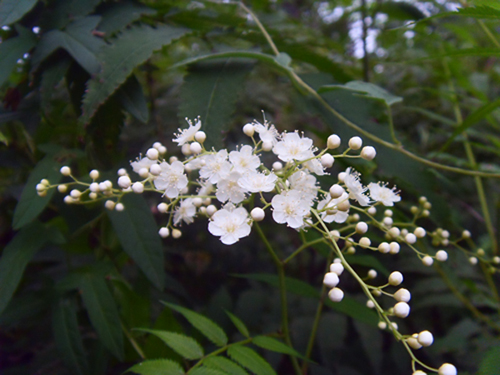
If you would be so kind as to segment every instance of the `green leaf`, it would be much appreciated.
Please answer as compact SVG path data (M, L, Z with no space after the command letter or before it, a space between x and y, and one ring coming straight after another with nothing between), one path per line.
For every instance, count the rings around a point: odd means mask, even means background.
M492 7L483 5L479 5L474 7L465 7L458 9L457 15L462 16L477 18L487 18L500 19L500 9L496 9Z
M182 375L185 373L182 368L177 362L167 359L156 359L152 360L147 360L137 364L130 368L125 372L133 372L142 375Z
M102 49L99 55L99 59L102 63L102 70L88 82L88 88L83 101L81 122L88 123L100 105L104 103L108 97L116 91L120 85L124 83L126 79L136 67L143 63L151 56L153 52L181 37L187 33L187 29L176 28L165 26L160 26L156 29L143 25L144 26L130 28L118 36L113 42L113 44Z
M157 14L155 10L133 1L125 1L118 3L113 3L102 12L102 19L97 28L100 31L105 32L107 37L123 29L124 27L137 20L144 14L152 15Z
M120 212L116 211L108 211L108 215L115 231L124 250L137 264L148 278L158 289L163 290L165 283L164 258L162 245L157 232L157 225L152 215L150 208L142 196L133 194L127 194L121 199L126 209Z
M205 145L208 149L221 147L223 144L222 140L225 132L229 131L230 117L235 109L236 100L243 87L244 78L250 71L252 64L236 61L232 58L221 61L195 65L191 65L182 85L180 96L179 118L181 123L185 123L184 119L201 116L202 128L207 134Z
M494 375L498 374L498 370L500 367L500 344L490 348L487 352L479 365L479 369L477 375Z
M59 48L66 50L78 63L82 67L90 74L96 74L100 69L100 62L96 55L99 49L105 45L103 40L93 35L92 32L100 21L100 16L89 16L84 18L75 20L64 31L58 30L52 30L43 35L33 55L33 70L36 70L40 63Z
M143 332L151 333L159 338L167 345L176 352L186 359L192 360L201 358L204 354L203 348L199 345L197 341L192 338L179 333L148 329L136 329Z
M38 163L29 176L18 203L15 210L13 220L13 229L19 229L33 221L44 209L47 206L56 190L57 189L50 189L45 197L39 197L36 190L36 186L43 178L47 179L52 184L58 184L62 177L59 171L62 164L56 159L54 155L48 155Z
M244 369L234 362L227 358L219 356L209 357L204 360L203 363L206 367L222 370L226 373L233 375L249 375Z
M25 268L36 252L48 241L47 232L44 226L38 222L35 222L26 226L16 234L12 241L10 241L4 249L0 261L0 316L8 304L20 281Z
M56 0L51 2L50 7L42 14L41 21L41 25L42 29L62 29L71 22L76 19L83 18L93 12L94 8L103 0Z
M122 360L124 351L123 337L121 327L120 318L116 304L103 276L95 272L96 273L86 273L81 276L80 284L81 294L91 322L103 344L118 359Z
M88 364L85 355L83 344L78 325L76 307L72 300L62 299L54 306L52 313L52 325L54 333L55 342L63 360L72 370L76 374L83 375L88 374Z
M226 310L225 311L227 315L228 315L230 319L241 334L246 337L250 337L250 335L248 329L241 319L240 320L237 316Z
M248 369L256 374L263 375L276 375L276 373L269 363L262 358L259 354L252 349L241 345L233 345L228 348L227 353L233 360L237 362L244 367Z
M147 123L149 119L149 111L146 99L143 92L142 87L137 79L135 75L131 75L127 80L120 88L117 93L117 98L123 108L137 119L143 123Z
M384 89L378 86L371 83L359 81L352 81L342 85L327 85L320 88L317 92L321 93L333 90L348 90L356 92L363 96L382 100L389 106L402 101L403 99L400 97L393 95Z
M218 369L204 366L200 366L193 369L189 371L189 375L233 375L233 374L222 371Z
M297 351L286 344L274 338L265 336L257 336L253 338L252 343L264 349L276 352L290 355L304 359L308 360Z
M0 42L0 86L5 82L6 82L10 75L17 65L17 61L22 58L24 54L30 51L36 44L36 37L32 32L17 24L16 29L19 35L13 38Z
M9 139L3 134L4 133L0 131L0 142L7 146L8 146L9 142Z
M170 308L178 312L184 316L189 322L205 336L211 341L215 344L219 346L225 346L228 340L226 335L224 331L215 323L211 320L202 315L180 306L165 302L161 302Z
M0 27L12 24L20 19L27 13L32 9L37 2L37 0L2 0L0 3Z

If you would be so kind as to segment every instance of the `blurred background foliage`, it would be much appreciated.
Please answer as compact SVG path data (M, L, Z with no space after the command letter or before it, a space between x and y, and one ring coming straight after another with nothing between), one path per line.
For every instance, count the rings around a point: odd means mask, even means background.
M397 269L405 273L405 286L412 291L412 315L400 324L402 332L433 331L436 344L416 355L436 367L444 361L454 363L462 374L498 374L499 317L498 278L488 262L498 252L496 232L499 208L499 155L500 7L498 1L274 0L247 0L244 4L255 13L276 45L277 55L249 13L236 2L173 0L0 0L0 204L0 369L0 374L120 374L141 359L133 343L140 345L146 358L179 358L156 338L131 329L138 327L183 331L210 345L159 300L174 302L205 314L222 326L231 337L239 336L223 309L231 311L248 326L252 334L276 331L280 327L279 298L274 282L264 276L275 271L266 252L253 235L228 248L209 235L202 220L184 228L182 238L161 240L156 234L162 220L151 197L130 197L125 220L104 212L101 202L87 207L65 206L59 193L40 198L34 187L44 177L55 183L63 180L59 166L71 165L75 175L82 176L95 167L109 179L156 140L166 144L171 155L180 152L171 142L172 133L186 124L183 118L201 116L209 146L233 148L244 141L240 126L264 115L282 131L298 129L313 137L321 147L330 133L338 133L343 140L360 133L339 119L303 87L318 91L325 102L357 126L394 146L387 147L362 135L365 142L378 148L375 163L352 162L368 181L391 181L401 189L403 201L395 211L395 218L410 218L410 207L423 195L434 205L429 218L419 223L432 231L441 226L457 238L465 228L474 234L467 252L452 248L448 264L427 268L407 249L390 259L378 254L357 254L349 259L359 270L375 268L382 274ZM309 374L409 374L410 359L389 333L380 331L354 279L347 277L342 281L350 300L324 308ZM325 266L324 251L318 247L301 254L287 268L287 275L313 287L316 292L296 283L289 290L291 329L296 350L305 352ZM266 227L283 254L290 254L300 243L299 234L291 230L276 232L270 219ZM481 178L433 167L400 152L394 138L413 154L445 165L497 175ZM260 351L279 374L291 373L290 361L284 355ZM352 81L366 81L386 90L381 93L353 90ZM473 268L466 259L473 254L485 260ZM347 167L343 160L333 167L333 176Z

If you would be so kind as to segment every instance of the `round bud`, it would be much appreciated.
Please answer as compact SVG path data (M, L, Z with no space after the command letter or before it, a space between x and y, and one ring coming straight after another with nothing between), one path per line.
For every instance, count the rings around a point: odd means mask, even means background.
M413 244L417 241L417 237L412 233L408 233L407 235L406 233L405 239L408 244Z
M95 182L94 182L90 184L89 189L91 192L96 193L100 191L99 184Z
M370 269L368 272L367 276L369 279L373 279L377 277L377 271L373 269Z
M433 341L433 337L432 333L427 330L426 330L419 333L417 339L420 344L425 347L432 345Z
M330 196L334 199L339 198L345 191L343 187L337 184L335 184L330 187L329 192Z
M169 159L169 163L171 164L176 161L178 161L178 158L175 156L171 156Z
M37 191L37 195L41 197L45 197L47 194L47 190L42 190L44 191Z
M430 215L430 211L428 210L423 210L422 212L422 216L425 217L429 217Z
M205 198L203 201L203 205L207 206L211 204L211 198Z
M433 259L432 257L428 256L424 256L422 259L422 263L426 266L430 266L432 265L434 260Z
M347 247L347 254L351 255L356 253L356 249L352 246L351 245L348 249Z
M392 322L391 325L393 330L398 330L398 326L396 322Z
M173 229L172 232L172 237L175 239L177 239L181 237L182 236L182 232L178 229Z
M447 260L448 258L448 253L444 250L439 250L436 254L436 259L441 262L443 262Z
M336 206L339 211L347 212L350 208L350 203L347 199L337 204Z
M378 328L382 330L385 330L387 327L387 323L382 321L381 320L378 324Z
M187 156L191 155L192 151L191 152L190 144L188 143L186 143L182 145L181 149L181 153L186 156Z
M81 195L81 192L79 190L75 189L72 189L70 193L71 197L75 199L79 199Z
M272 165L273 170L278 171L282 169L283 169L283 164L280 162L274 162Z
M132 189L134 193L140 194L144 192L144 185L140 182L136 182L132 185Z
M254 134L255 130L254 126L250 123L247 124L243 126L243 130L244 134L248 136L248 137L252 137Z
M412 214L416 214L418 211L418 207L414 206L413 205L410 209L410 211Z
M397 227L393 227L388 231L391 236L391 237L395 238L399 236L401 233L400 229Z
M337 177L338 177L339 182L342 183L343 183L346 176L346 173L344 172L340 172Z
M162 155L163 155L167 153L167 148L164 146L162 146L158 148L158 150L161 156Z
M425 202L423 206L424 208L425 209L430 210L432 208L432 204L429 202Z
M64 197L64 203L69 204L70 204L74 203L74 199L69 195L68 195Z
M62 168L61 166L60 173L64 176L69 176L71 173L71 169L67 166L63 166Z
M192 142L190 145L190 152L195 155L201 153L202 149L201 144L197 142Z
M400 231L401 236L406 237L407 234L409 233L407 229L405 228L401 229L401 233Z
M350 139L348 143L350 149L351 148L353 150L357 150L361 148L362 146L362 140L360 137L356 136Z
M373 206L369 208L368 208L367 212L369 213L367 214L374 215L375 215L377 211L376 209L377 208Z
M482 257L486 254L485 253L484 249L480 248L478 249L477 250L477 255L481 257Z
M366 160L372 160L374 159L376 155L376 151L374 147L370 146L364 146L361 152L361 157Z
M201 206L199 209L199 213L202 215L207 215L206 208L205 206Z
M117 175L119 176L123 176L127 175L127 172L125 168L121 168L117 171Z
M109 210L113 210L115 206L115 202L111 200L107 200L105 203L105 208Z
M375 303L371 300L369 300L366 302L366 306L371 309L373 309L375 307Z
M427 375L427 373L421 370L418 370L412 373L414 374L411 375Z
M418 341L418 334L415 334L413 335L407 339L406 340L406 341L410 347L416 350L417 350L423 347L422 346Z
M383 242L379 244L378 249L379 252L384 254L389 253L390 249L390 247L389 243L385 242Z
M339 282L339 277L337 274L333 272L329 272L324 275L323 284L330 288L333 288L337 286Z
M449 240L447 239L443 239L441 242L442 245L444 246L448 246L449 242Z
M152 146L154 148L158 150L162 145L160 142L154 142Z
M443 363L438 370L438 375L455 375L457 374L457 370L455 366L451 364L447 363Z
M197 197L193 198L193 202L192 200L194 206L197 207L201 207L203 203L203 199L199 197Z
M158 164L152 164L149 169L149 171L152 175L156 176L160 175L162 170L160 165Z
M471 236L471 235L470 231L466 230L465 229L462 233L462 237L465 238L470 238Z
M119 212L123 211L125 208L123 204L121 203L117 203L115 206L115 210Z
M369 238L367 237L362 237L359 241L359 246L363 248L366 248L370 246L371 244L371 242Z
M259 207L256 207L251 210L250 215L254 221L261 221L264 219L265 215L265 213L263 209Z
M382 293L379 289L373 289L371 292L373 296L378 297L379 297L383 294Z
M478 263L478 259L475 257L470 257L469 259L469 263L472 265L476 265Z
M125 176L120 176L118 179L118 186L122 188L122 189L126 189L130 187L131 185L131 179L128 177L130 176L123 175Z
M363 234L367 232L368 230L368 224L365 222L358 222L356 225L355 229L358 234Z
M147 178L149 176L149 172L148 168L140 168L138 172L139 176L143 178Z
M331 272L336 274L339 276L341 275L344 270L344 268L342 264L340 263L332 263L330 266L330 270Z
M390 217L384 217L383 221L382 221L385 226L388 227L392 226L393 222L393 219Z
M492 261L494 262L492 263L499 264L500 264L500 258L499 256L495 256L496 257L493 257Z
M449 231L445 230L443 230L441 234L442 237L445 238L449 238L450 234Z
M359 221L360 219L360 218L359 214L355 213L356 214L350 215L349 220L355 222Z
M96 192L92 192L90 193L89 194L89 198L93 200L97 199L98 196Z
M331 289L329 293L328 294L329 299L334 302L339 302L343 299L344 295L344 293L340 288L334 287L336 288Z
M207 213L210 217L211 216L217 211L217 209L214 205L211 205L207 206Z
M413 232L417 238L422 238L426 236L426 232L424 228L420 227L417 227Z
M394 299L398 301L399 302L409 302L411 298L411 294L408 290L404 288L400 288L395 294L394 292Z
M331 149L335 149L339 147L341 143L341 140L339 136L335 134L333 134L329 136L327 140L327 148Z
M40 183L36 185L36 188L37 192L41 192L46 190L47 188L45 184L42 184Z
M170 231L168 227L162 227L161 229L160 227L158 234L159 232L159 234L162 238L166 238L170 235Z
M67 185L58 185L58 187L57 188L60 193L64 193L66 192L68 188Z
M340 232L337 230L333 230L329 232L330 236L336 241L339 240L340 236Z
M272 142L266 141L262 143L262 150L265 151L271 151L273 147L273 146Z
M390 254L395 254L399 253L400 249L400 247L399 243L395 242L391 242L390 245Z
M395 271L391 273L388 279L389 284L395 286L396 286L401 284L403 280L403 276L401 272L397 271Z
M333 156L330 154L323 154L320 159L321 165L325 168L329 168L333 166L334 162L335 161Z
M168 204L164 203L166 202L162 202L157 205L158 212L163 213L167 213L168 209Z
M151 148L147 150L146 155L150 160L157 160L159 156L159 151L155 148Z
M394 313L397 317L401 318L405 318L409 315L410 311L410 306L405 302L399 302L394 305Z
M91 170L89 174L90 178L94 180L98 179L100 174L98 170L94 169L95 170Z
M386 209L384 212L384 216L388 217L392 217L393 215L393 211L389 209Z
M206 133L203 131L200 131L196 132L194 137L197 142L202 143L206 140Z

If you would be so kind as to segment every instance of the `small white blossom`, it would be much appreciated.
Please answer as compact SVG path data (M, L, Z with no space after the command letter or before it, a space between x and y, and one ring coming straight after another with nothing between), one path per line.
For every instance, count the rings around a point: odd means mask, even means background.
M273 153L277 155L280 160L287 162L294 160L301 161L311 158L313 155L311 151L313 144L312 139L305 137L300 137L298 133L294 132L295 133L287 133L283 134L281 140L274 145L273 149Z
M317 195L318 187L316 184L316 178L312 175L305 171L298 171L291 175L288 179L291 189L299 191L304 199L311 201L315 199Z
M200 170L200 177L209 181L210 183L215 184L220 180L228 176L230 172L231 168L231 164L227 161L228 155L227 150L223 149L215 154L207 155L203 157L204 164Z
M140 174L139 172L141 169L145 169L149 171L151 165L155 164L158 162L156 160L152 160L146 157L144 157L130 163L131 167L135 173Z
M382 202L386 206L393 206L395 202L400 202L401 198L395 190L396 188L394 187L390 189L384 185L382 185L379 183L371 183L367 186L370 191L370 197L374 200L378 202Z
M250 172L254 172L261 164L259 156L253 154L253 149L250 145L245 145L238 151L231 151L229 154L229 160L233 166L232 170L241 173L242 175Z
M302 226L304 217L306 216L310 209L310 201L303 198L301 192L294 190L290 190L274 196L271 202L273 209L273 219L278 223L286 223L293 228L298 228Z
M193 198L188 198L181 201L174 214L174 226L183 221L187 224L194 222L194 217L196 213L196 207L193 203Z
M245 199L244 189L238 184L238 180L241 178L241 174L235 171L230 173L227 177L223 179L218 181L217 186L216 196L219 201L224 203L228 200L235 204L239 203Z
M188 142L190 142L194 140L196 134L201 128L201 121L198 117L195 124L193 124L191 120L186 119L189 125L189 128L185 129L178 129L180 133L174 135L178 138L173 139L173 143L174 142L178 143L179 146L182 146Z
M248 222L248 213L245 208L241 207L235 208L231 205L227 205L223 209L219 210L212 215L208 228L211 234L215 236L220 236L221 242L227 245L233 244L239 241L240 238L248 236L250 234L251 228Z
M241 177L238 181L239 186L248 192L254 193L263 192L269 192L273 190L275 186L277 180L277 176L273 173L266 175L263 173L256 172L252 172Z
M360 174L349 167L346 171L344 178L344 182L349 192L349 197L356 200L362 206L368 206L370 202L370 198L364 194L366 192L367 188L362 185L359 179Z
M344 223L347 219L349 215L348 212L339 210L337 206L340 202L345 202L348 198L348 194L344 192L339 198L332 199L328 196L324 199L318 202L317 209L320 211L326 209L321 214L322 220L327 223L330 223L334 221L337 223Z
M256 121L254 121L254 129L259 135L260 139L263 143L267 143L271 145L272 147L275 143L276 144L279 134L277 130L274 125L271 124L266 121L262 124Z
M184 172L184 165L178 161L174 161L171 165L163 161L160 165L162 169L160 175L154 180L154 184L157 189L165 191L165 195L169 198L176 198L181 190L188 186L188 179Z

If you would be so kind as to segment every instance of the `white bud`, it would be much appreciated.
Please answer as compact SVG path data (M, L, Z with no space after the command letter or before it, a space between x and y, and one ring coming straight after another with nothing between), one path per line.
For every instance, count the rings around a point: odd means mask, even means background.
M203 201L203 205L207 206L211 204L211 198L205 198Z
M496 256L492 258L493 262L493 263L498 264L500 264L500 257L498 256Z
M383 221L382 221L385 226L388 227L392 226L393 222L393 219L390 217L384 217Z
M405 318L409 315L410 311L410 306L405 302L399 302L394 305L394 313L397 317L401 318Z
M346 173L344 172L340 172L337 177L338 177L339 182L342 183L343 183L346 176Z
M331 149L335 149L339 147L341 143L341 140L339 136L335 134L333 134L329 136L327 140L327 148Z
M333 288L337 286L339 282L339 276L334 272L328 272L330 273L326 273L324 276L323 284L330 288Z
M64 176L69 176L71 174L71 170L68 166L64 166L60 169L60 173Z
M97 199L98 196L96 192L93 192L89 193L89 197L92 201L93 200Z
M158 148L158 150L161 156L162 155L163 155L167 153L167 148L164 146L162 146Z
M329 232L330 236L336 241L339 240L340 236L340 232L337 230L333 230Z
M370 269L368 272L367 276L369 279L373 279L377 277L377 271L373 269Z
M91 192L96 193L100 191L99 184L96 182L94 182L90 184L89 189Z
M374 159L376 155L376 151L374 147L370 146L364 146L361 152L361 157L366 160L372 160Z
M143 178L147 178L149 176L149 172L148 168L140 168L138 172L139 176Z
M270 142L266 141L262 143L262 150L265 151L271 151L273 147L273 146L272 142Z
M401 229L401 236L406 237L407 234L409 233L407 229L406 228L402 228L404 229Z
M90 178L94 180L98 179L100 174L98 170L94 169L95 170L91 170L89 174Z
M193 205L196 207L201 207L203 204L203 199L199 197L195 197L194 199L193 197Z
M379 289L373 289L371 292L373 296L378 297L379 297L383 294L382 293Z
M384 254L389 253L390 249L391 249L389 243L385 242L383 242L379 244L378 249L379 252Z
M478 263L478 259L475 257L470 257L469 259L469 263L472 265L476 265Z
M444 229L441 233L441 236L444 238L449 238L450 234L449 231L445 230Z
M360 137L356 136L350 139L348 143L350 149L351 148L353 150L357 150L361 148L362 146L362 140Z
M320 161L323 167L325 168L329 168L333 166L334 162L335 161L333 156L330 154L325 154L321 156Z
M331 272L336 274L339 276L343 273L344 269L343 265L340 263L332 263L330 266L330 270Z
M447 363L443 363L438 370L438 375L455 375L457 374L457 370L455 366L451 364Z
M368 230L368 224L365 222L358 222L356 225L355 229L358 234L363 234L367 232Z
M418 341L418 334L415 334L413 335L407 339L406 340L406 341L410 347L417 350L421 348L422 348L422 346Z
M374 215L375 215L377 211L376 207L372 206L373 207L368 208L367 212L369 213L367 214Z
M149 171L152 175L156 176L160 175L162 170L160 165L158 164L152 164L149 169Z
M398 330L398 326L396 322L392 322L391 325L394 330Z
M385 330L387 327L387 323L383 321L380 321L378 324L378 328L382 330Z
M37 191L37 195L41 197L45 197L47 194L47 190L42 190L44 191Z
M75 200L69 195L68 195L64 197L64 203L69 204L71 204L75 202Z
M191 155L192 151L191 152L190 144L188 143L182 144L181 151L183 155L187 156Z
M283 168L283 164L282 163L277 161L276 163L275 161L272 165L273 170L278 171L282 169Z
M206 133L203 131L200 131L196 132L194 137L197 142L202 143L206 140Z
M169 163L171 164L176 161L178 161L178 158L175 156L171 156L169 159Z
M209 205L207 208L207 213L210 217L211 216L217 211L217 208L213 205Z
M406 233L405 239L408 244L413 244L417 241L417 237L412 233L408 233L407 235Z
M403 280L403 276L401 272L397 271L395 271L391 273L388 279L389 284L395 286L396 286L401 284Z
M178 229L177 230L176 228L172 230L172 237L175 239L177 239L181 237L182 236L182 232Z
M105 203L105 208L109 210L113 210L115 207L115 202L111 200L107 200Z
M162 202L157 205L158 212L162 213L166 213L168 210L168 204L164 203L166 202Z
M434 260L433 259L432 257L428 256L424 256L422 259L422 263L426 266L430 266L432 265Z
M79 190L75 189L72 189L70 193L71 197L75 199L79 199L81 195L81 192Z
M425 217L429 217L430 215L430 211L428 210L423 210L422 212L422 216Z
M206 208L205 206L201 206L199 209L199 213L202 215L207 215Z
M115 210L119 212L123 211L125 208L123 204L121 203L117 203L115 206Z
M436 254L436 259L441 262L443 262L447 260L448 258L448 253L444 250L439 250Z
M251 218L255 221L262 221L265 217L265 213L263 209L259 207L254 207L250 213Z
M400 247L399 243L395 242L391 242L390 245L390 254L395 254L399 253L400 249Z
M360 220L360 218L359 214L355 213L355 214L350 215L349 219L354 222L356 222Z
M420 344L425 347L432 345L433 341L433 337L432 333L427 330L426 330L419 333L417 339Z
M170 231L168 227L162 227L161 229L160 227L158 234L159 232L159 234L162 238L166 238L170 235Z
M417 227L413 232L417 238L422 238L426 236L426 232L424 228L420 227Z
M395 294L394 292L394 299L400 302L409 302L411 298L411 294L408 290L404 288L400 288Z
M136 182L132 185L132 189L134 193L140 194L144 192L144 185L140 182Z
M362 237L359 241L359 246L363 248L366 248L370 246L371 244L371 242L369 238L367 237Z
M159 156L159 151L155 148L151 148L147 150L146 155L150 160L157 160Z
M343 201L338 203L336 206L338 210L345 212L347 212L350 208L350 203L348 199L347 199Z
M338 184L335 184L330 187L329 192L330 196L334 199L339 198L345 191L343 187Z
M201 153L202 149L200 143L196 142L192 142L190 145L190 152L195 155Z
M462 237L465 238L470 238L471 236L471 235L470 231L466 230L465 229L462 233Z
M384 212L384 216L391 217L393 216L393 211L389 209L386 209Z
M243 126L243 133L249 137L252 137L254 134L255 130L254 126L250 123L249 123Z
M158 150L162 145L160 142L154 142L152 146L154 148Z
M36 188L37 192L41 192L46 190L47 188L48 187L44 184L40 183L36 185Z
M421 370L417 370L411 375L427 375L427 373Z
M131 179L126 175L122 176L121 175L118 179L118 186L122 188L122 189L126 189L130 187L131 185Z
M57 188L60 193L64 193L66 192L68 188L67 185L58 185L58 187Z
M375 303L371 300L369 300L366 302L366 306L371 309L373 309L375 307Z
M339 302L343 299L344 295L344 293L340 288L334 287L336 288L331 289L329 293L328 294L329 299L334 302Z
M476 252L478 256L482 257L486 254L485 253L484 249L480 248L476 250Z
M390 235L394 238L398 237L400 234L401 233L399 228L397 227L393 227L388 231Z
M125 168L121 168L117 171L117 175L119 176L123 176L127 175L127 172Z

